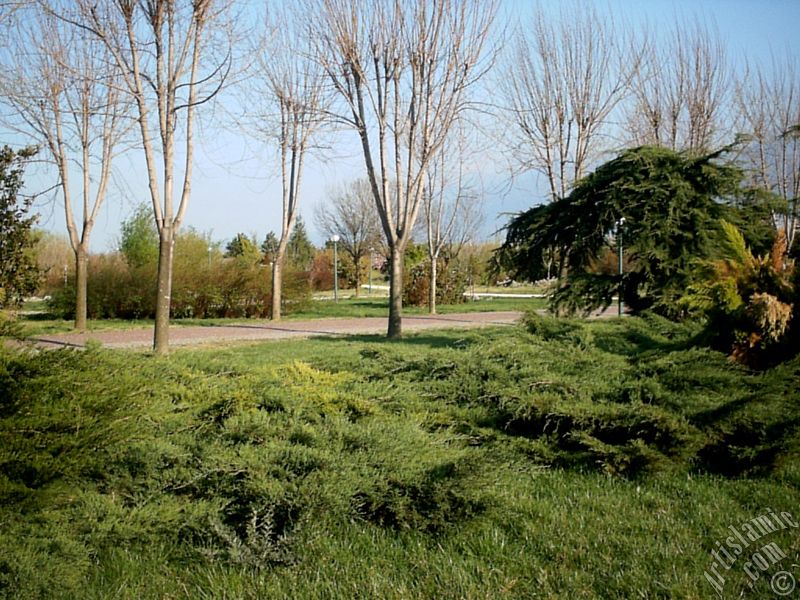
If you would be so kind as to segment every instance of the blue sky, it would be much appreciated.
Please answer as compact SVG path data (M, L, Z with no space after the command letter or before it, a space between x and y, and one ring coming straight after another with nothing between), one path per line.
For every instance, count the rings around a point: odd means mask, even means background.
M213 240L226 241L240 231L263 239L267 231L280 228L280 181L274 154L265 148L246 144L241 135L208 119L199 131L192 198L184 226L211 233ZM797 55L800 23L800 0L598 0L588 3L621 16L635 28L669 26L675 17L698 17L715 25L733 57L747 56L769 63L771 53ZM140 157L132 154L117 161L115 181L93 235L92 250L98 252L115 249L120 222L129 215L136 204L149 199ZM363 159L354 149L352 133L344 131L335 157L311 157L306 168L301 210L314 241L323 242L313 225L313 206L325 199L327 189L363 175ZM495 157L482 173L487 188L483 236L487 238L507 220L506 214L520 211L541 200L542 193L533 177L520 177L510 186L504 184L509 178L501 157ZM64 232L63 213L56 200L47 203L40 202L41 227L58 232ZM501 0L502 12L514 14L522 21L534 2ZM29 187L35 188L53 180L44 173L32 173ZM544 9L557 11L561 3L556 0L542 2Z

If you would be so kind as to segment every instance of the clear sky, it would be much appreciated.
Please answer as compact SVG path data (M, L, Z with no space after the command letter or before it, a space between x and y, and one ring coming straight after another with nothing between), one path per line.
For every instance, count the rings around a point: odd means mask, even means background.
M213 240L226 241L239 232L255 234L260 242L268 230L278 230L280 219L280 182L274 153L263 147L259 148L245 142L242 135L211 118L199 129L192 198L184 226L211 233ZM796 55L799 51L800 0L597 0L589 3L622 17L634 28L670 26L675 17L698 17L715 25L733 57L749 56L769 63L771 53ZM92 248L98 252L114 249L118 240L120 222L129 215L136 204L149 199L141 158L135 152L116 162L115 182L93 235ZM306 166L301 211L314 241L323 242L313 224L313 206L324 200L329 187L363 176L363 158L353 150L352 132L342 132L343 143L336 156L311 158ZM502 157L493 157L485 167L484 180L487 189L483 235L488 238L507 221L506 213L522 210L541 200L542 194L532 177L521 177L510 186L504 183L509 179ZM56 201L39 204L42 228L64 232L63 213ZM501 0L502 12L523 22L534 2L526 0ZM30 180L32 186L55 181L41 172ZM560 0L550 0L542 3L546 10L558 10Z

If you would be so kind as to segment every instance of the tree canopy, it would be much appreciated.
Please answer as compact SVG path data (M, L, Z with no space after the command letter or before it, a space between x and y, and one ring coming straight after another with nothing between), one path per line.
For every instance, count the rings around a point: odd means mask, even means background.
M271 263L274 261L277 254L279 244L279 240L274 231L269 231L266 236L260 247L260 249L266 263Z
M29 214L32 202L31 198L19 199L19 192L23 184L22 178L26 161L35 154L36 148L28 148L16 151L5 145L0 151L0 308L18 305L24 297L35 292L39 278L39 273L32 250L35 243L32 233L32 228L38 218Z
M238 258L246 262L257 263L261 262L262 257L261 252L254 238L249 237L243 233L238 233L226 246L224 256L230 258Z
M148 204L140 203L134 210L131 216L121 224L120 250L131 267L141 267L148 264L156 264L158 256L158 246L159 242L158 233L152 214L152 210Z
M693 261L710 255L721 218L730 211L729 200L737 195L743 175L739 168L722 162L720 158L729 148L702 155L690 154L657 147L644 146L624 151L578 182L569 195L547 205L533 207L512 219L507 229L507 239L496 255L497 263L518 277L522 276L532 280L543 277L549 260L555 260L563 280L552 298L554 307L570 311L591 309L609 305L621 284L615 267L603 267L603 259L617 248L617 223L624 217L624 224L620 230L626 263L622 289L625 303L634 310L652 308L666 314L674 314L677 309L674 300L686 289Z
M314 257L316 251L308 236L304 222L300 216L298 216L294 229L289 239L287 247L287 257L290 263L295 269L303 271L308 269Z

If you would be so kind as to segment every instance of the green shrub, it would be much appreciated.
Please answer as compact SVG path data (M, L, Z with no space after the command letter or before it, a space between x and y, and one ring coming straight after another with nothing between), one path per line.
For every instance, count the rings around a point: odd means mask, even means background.
M196 252L185 254L181 252L180 238L177 247L172 292L171 316L178 318L233 318L266 317L271 303L271 272L261 265L234 258L208 260L206 246L203 241L204 255L197 261ZM131 266L117 254L92 256L89 263L88 312L91 319L132 319L155 318L156 264ZM306 272L289 271L284 273L282 303L286 314L306 308L311 300L311 293ZM74 317L75 279L70 279L67 286L59 289L51 297L49 304L52 311L66 319Z
M424 387L426 396L458 406L430 417L431 427L455 429L477 444L496 445L508 436L528 438L531 442L522 444L526 455L541 464L634 477L654 472L701 471L734 476L773 473L793 454L792 438L797 435L797 391L783 388L777 392L718 352L694 346L701 325L671 322L659 316L593 323L530 314L523 321L530 334L518 332L496 340L473 341L460 350L402 357L385 350L364 350L361 354L369 360L368 377L408 395L403 383ZM790 362L776 381L789 381Z
M474 498L461 484L457 475L457 466L451 462L445 462L407 479L391 477L364 491L360 491L353 495L352 500L353 509L357 515L374 524L400 529L413 529L431 532L439 530L449 524L458 523L481 512L484 508L483 504Z
M709 318L708 338L720 348L731 353L734 359L749 366L764 368L791 357L795 349L790 339L793 314L798 311L794 303L796 295L793 283L795 264L789 257L786 239L782 231L776 236L769 254L757 258L746 245L743 234L733 225L723 220L722 225L723 237L720 246L721 258L700 263L689 293L682 301L684 307L699 312Z
M651 317L606 321L537 322L531 334L524 327L429 333L401 341L322 339L179 351L166 358L128 352L0 350L0 598L197 597L350 597L359 590L376 597L468 597L523 596L536 588L545 597L707 596L702 568L729 525L745 522L767 506L792 512L800 500L799 358L756 374L711 349L694 346L698 326ZM785 553L800 557L800 547L790 531L773 534ZM747 586L731 572L725 590L740 596ZM769 579L764 576L753 594L767 596ZM613 560L624 560L625 568L605 577Z
M91 255L89 262L87 297L88 317L94 319L110 319L117 318L130 319L147 318L155 313L156 275L155 265L146 265L139 267L130 267L124 259L118 254ZM67 285L54 291L48 303L50 310L66 319L74 319L75 301L75 283L74 276L70 276Z
M21 325L17 320L14 315L4 310L0 310L0 341L3 338L12 338L21 339L24 335L23 329Z
M464 295L470 275L469 266L458 260L448 260L440 256L437 262L437 277L436 298L437 304L459 304L466 301ZM430 278L430 262L426 257L422 262L414 263L408 260L404 272L403 304L417 306L424 306L429 302Z

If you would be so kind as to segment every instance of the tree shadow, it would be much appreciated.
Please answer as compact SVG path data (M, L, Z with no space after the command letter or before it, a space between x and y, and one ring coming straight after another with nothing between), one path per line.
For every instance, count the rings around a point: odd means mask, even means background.
M449 348L460 349L470 346L476 341L474 335L457 336L438 333L411 333L399 339L389 339L383 334L358 334L334 336L322 336L309 338L317 342L337 343L343 341L374 344L388 347L395 346L422 346L434 349L445 349Z
M612 334L603 336L595 334L592 343L601 351L629 358L634 358L652 354L666 354L695 347L708 347L703 331L690 333L678 330L667 332L661 332L653 331L651 327L640 327L631 320L623 320L614 324L615 329Z
M20 313L18 315L18 321L23 322L38 322L58 320L70 320L64 318L63 315L47 311L40 311L42 312Z

